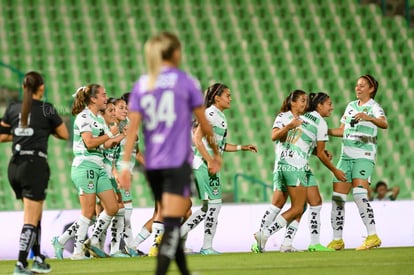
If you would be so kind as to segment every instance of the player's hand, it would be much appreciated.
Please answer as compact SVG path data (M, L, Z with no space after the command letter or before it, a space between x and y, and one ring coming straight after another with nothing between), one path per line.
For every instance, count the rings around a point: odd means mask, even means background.
M327 150L324 151L329 160L332 161L333 157L332 153Z
M248 151L257 153L257 147L254 145L248 144L250 145L243 145L242 147L242 151Z
M293 129L301 125L303 121L300 117L295 117L297 118L293 118L288 125L287 124L288 129Z
M120 189L124 189L125 191L129 191L131 186L131 174L129 170L127 169L123 169L125 170L122 170L118 178L118 186Z
M367 114L364 112L359 112L361 113L357 113L354 117L354 118L357 122L364 121L362 120L366 121L370 121L372 117Z
M220 171L222 162L221 156L217 155L218 156L214 156L212 160L208 161L207 166L208 164L208 170L209 174L214 175Z
M341 170L340 169L336 169L334 172L334 176L337 177L335 178L343 182L346 182L347 181L345 173Z

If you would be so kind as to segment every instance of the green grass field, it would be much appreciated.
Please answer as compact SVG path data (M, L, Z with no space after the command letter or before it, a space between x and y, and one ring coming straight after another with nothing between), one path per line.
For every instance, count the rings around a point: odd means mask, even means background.
M200 274L224 274L228 275L257 274L304 274L308 275L317 274L332 274L336 275L343 274L351 275L356 274L414 274L414 247L405 247L403 248L382 248L366 251L347 250L335 252L304 252L290 253L268 252L262 254L244 253L226 253L219 255L204 256L196 254L187 256L190 269L193 275ZM49 259L48 261L52 266L53 270L51 274L97 274L101 275L118 274L122 275L133 274L154 274L156 257L141 257L139 258L120 258L94 259L81 261L61 260ZM12 274L15 261L0 261L0 274ZM176 266L172 263L169 274L178 274Z

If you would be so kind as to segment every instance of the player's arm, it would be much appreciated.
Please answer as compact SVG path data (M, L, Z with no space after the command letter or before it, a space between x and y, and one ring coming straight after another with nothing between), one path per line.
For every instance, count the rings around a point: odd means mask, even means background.
M290 123L285 126L281 128L274 127L272 130L271 135L272 141L281 140L283 141L285 139L288 132L288 131L297 127L302 124L302 120L298 117L291 120Z
M82 131L81 136L86 147L89 149L95 148L108 141L115 135L119 132L117 127L111 127L110 131L109 131L105 134L101 136L95 137L93 137L92 132L88 131L83 132ZM108 148L110 147L105 147Z
M344 124L341 124L339 128L328 129L328 135L338 137L342 137L343 135L344 130L345 126Z
M212 128L207 119L205 115L205 109L202 105L194 109L193 112L199 124L198 128L195 134L197 136L197 131L201 131L198 135L205 136L208 144L213 151L214 156L208 167L210 173L215 174L220 170L221 166L221 158L220 153L215 140L214 135ZM196 139L197 143L194 143L196 147L200 145L200 141L202 143L199 139Z
M385 117L386 116L382 116L374 117L369 115L363 112L357 114L353 117L358 121L362 121L360 120L368 121L372 123L378 127L382 129L387 129L388 127L388 123Z
M229 152L244 151L257 152L257 147L254 145L249 144L247 145L238 145L226 143L225 146L224 151Z
M0 142L11 142L13 139L13 137L11 133L11 125L4 123L6 122L0 121Z
M64 122L61 123L61 124L57 126L54 130L54 132L53 136L54 136L59 139L66 140L70 139L69 138L69 132Z
M329 157L326 153L325 150L325 141L317 141L316 152L316 154L320 161L333 173L335 177L341 181L346 181L346 178L344 172L336 168L329 159Z

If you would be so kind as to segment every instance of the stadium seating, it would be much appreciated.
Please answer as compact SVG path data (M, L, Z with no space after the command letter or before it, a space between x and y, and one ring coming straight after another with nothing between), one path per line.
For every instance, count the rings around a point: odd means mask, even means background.
M227 111L229 126L228 142L239 144L258 144L259 154L244 152L224 154L223 188L226 193L233 192L233 178L236 173L244 173L271 185L274 153L270 135L272 124L284 97L292 90L325 91L330 94L335 105L334 114L327 120L330 127L339 126L340 117L347 103L355 98L354 85L359 75L369 73L377 77L380 83L377 99L385 109L391 128L379 133L379 153L373 182L383 179L392 186L401 185L401 198L414 198L413 185L414 167L410 164L411 152L414 148L414 114L411 110L413 99L413 75L414 47L413 32L401 17L385 18L375 4L360 5L358 1L324 0L311 1L255 0L206 1L188 0L152 1L114 0L110 1L84 0L59 1L47 0L31 1L18 0L14 1L0 1L0 24L5 31L0 32L0 55L3 62L25 71L33 69L41 71L45 75L47 83L47 97L70 122L71 94L80 86L92 82L104 84L110 96L118 96L130 90L138 75L145 71L142 49L146 39L156 31L169 30L178 34L183 43L184 58L182 68L189 71L200 80L203 89L215 82L227 83L232 92L232 109ZM70 179L71 147L64 142L51 139L49 144L52 173L47 208L78 208L77 197ZM19 209L8 186L6 172L10 146L2 144L0 148L0 209ZM325 200L329 199L332 187L330 172L313 157L311 161ZM143 177L137 173L135 189L135 205L152 206L152 198ZM239 183L238 194L247 202L257 201L259 192L248 180ZM336 163L340 150L340 140L333 138L326 147L334 153ZM267 197L258 201L268 201Z

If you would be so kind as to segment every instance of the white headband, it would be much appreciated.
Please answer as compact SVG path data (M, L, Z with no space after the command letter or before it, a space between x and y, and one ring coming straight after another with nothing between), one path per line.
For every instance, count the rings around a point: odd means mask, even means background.
M81 86L81 88L80 86L72 96L74 99L80 91L85 89L86 87L85 86Z

